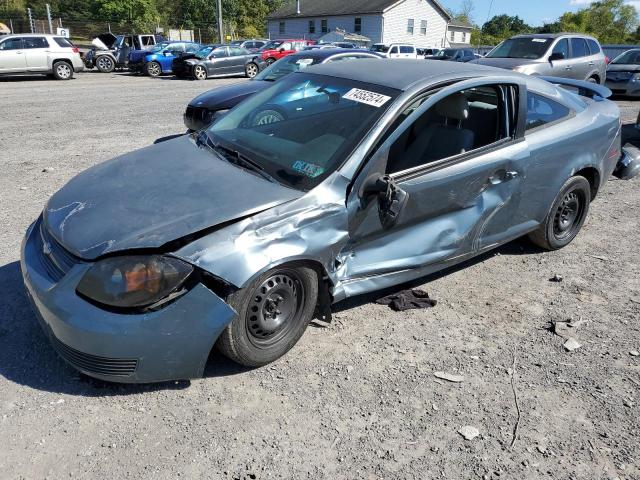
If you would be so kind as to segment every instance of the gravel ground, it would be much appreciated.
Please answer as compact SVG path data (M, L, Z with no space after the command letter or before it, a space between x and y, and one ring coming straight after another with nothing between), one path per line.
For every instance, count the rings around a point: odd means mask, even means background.
M313 324L298 345L279 362L261 369L244 370L213 354L203 380L143 386L124 386L102 383L78 374L59 359L44 338L23 294L18 259L22 234L43 207L48 197L78 172L94 164L184 130L181 115L187 101L203 90L239 79L198 82L133 77L124 74L83 73L70 83L39 79L1 80L0 155L0 403L0 478L193 478L252 479L256 478L517 479L640 479L640 357L633 356L640 347L640 221L640 181L610 181L593 205L588 223L575 242L561 252L545 253L520 240L450 271L418 281L439 303L434 309L397 313L358 297L335 307L334 322L327 326ZM571 333L583 346L571 354L563 349L564 339L550 331L552 321L572 321ZM638 104L620 101L627 123L636 117ZM444 382L433 375L440 371L464 376L461 383ZM464 426L476 427L480 435L468 441L457 432ZM556 273L565 279L559 283L549 281Z

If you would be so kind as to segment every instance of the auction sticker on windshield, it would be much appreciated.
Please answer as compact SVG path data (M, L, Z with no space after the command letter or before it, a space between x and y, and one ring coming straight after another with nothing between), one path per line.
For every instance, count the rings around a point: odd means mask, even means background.
M378 93L360 89L356 88L353 88L342 97L345 99L350 100L380 108L382 106L392 98Z

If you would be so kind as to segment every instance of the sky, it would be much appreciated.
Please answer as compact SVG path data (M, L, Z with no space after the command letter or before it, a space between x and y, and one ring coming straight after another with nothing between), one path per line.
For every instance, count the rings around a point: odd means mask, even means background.
M544 23L554 21L566 11L574 11L584 7L589 4L593 0L493 0L493 5L491 9L490 16L504 14L520 16L525 22L533 26L538 26ZM482 24L486 21L489 11L491 0L474 0L475 10L473 14L473 19L475 23ZM439 0L442 5L455 11L459 7L463 0ZM640 13L640 0L630 0L626 3L635 5Z

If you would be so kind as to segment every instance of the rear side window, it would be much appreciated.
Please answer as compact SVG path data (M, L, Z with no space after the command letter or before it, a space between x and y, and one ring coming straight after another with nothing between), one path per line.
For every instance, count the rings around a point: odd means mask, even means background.
M409 46L400 46L400 53L407 54L409 54L414 53L414 48Z
M50 47L45 37L24 37L23 40L25 49L46 48Z
M23 48L22 45L22 39L20 38L12 38L0 43L0 50L18 50Z
M577 58L586 56L590 55L590 53L586 41L582 38L571 38L572 53L572 57Z
M591 39L587 39L587 41L589 48L591 54L593 55L601 53L601 49L599 45L595 40Z
M529 92L527 98L527 109L526 130L531 130L560 120L570 115L570 109L559 103L537 94Z
M54 41L58 44L58 46L65 48L73 48L74 46L70 41L63 37L54 37Z

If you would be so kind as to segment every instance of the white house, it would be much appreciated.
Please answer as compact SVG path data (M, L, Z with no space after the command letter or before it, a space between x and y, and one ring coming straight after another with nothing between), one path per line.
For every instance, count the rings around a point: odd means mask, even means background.
M450 22L447 28L446 45L450 47L457 47L462 48L470 46L471 42L471 38L472 26L464 22Z
M447 25L452 18L437 0L300 0L291 3L269 15L268 20L268 28L269 38L292 38L317 39L330 32L338 29L367 37L371 43L410 43L422 48L435 47L442 47L446 45Z

